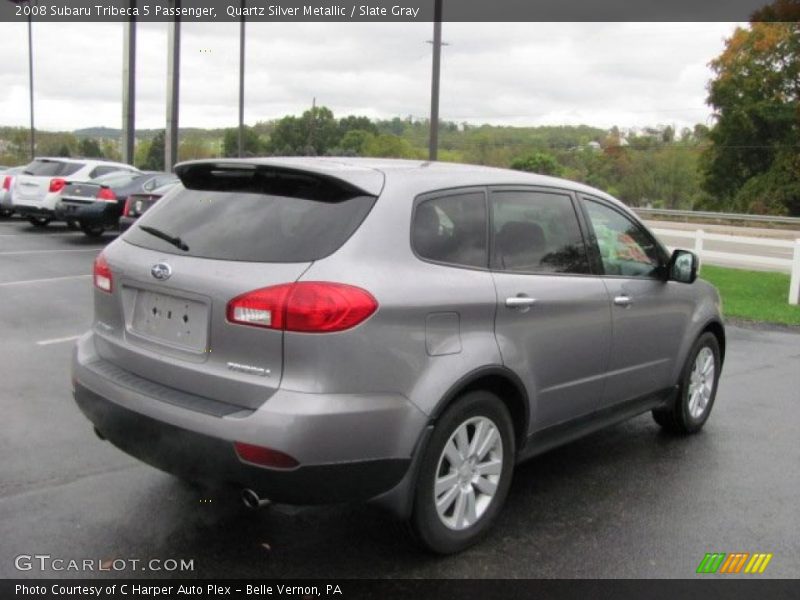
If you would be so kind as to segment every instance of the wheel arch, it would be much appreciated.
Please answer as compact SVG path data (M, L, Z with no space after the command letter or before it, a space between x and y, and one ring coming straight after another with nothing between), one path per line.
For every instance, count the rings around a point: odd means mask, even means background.
M710 321L704 326L699 335L709 332L713 334L717 339L720 350L720 362L724 364L726 345L726 339L724 327L720 321L716 320Z
M498 365L479 368L463 376L447 391L431 414L430 422L435 423L444 411L459 398L470 391L482 390L494 393L507 408L511 416L517 451L523 446L526 440L530 417L530 408L528 394L520 378L512 371L506 367Z

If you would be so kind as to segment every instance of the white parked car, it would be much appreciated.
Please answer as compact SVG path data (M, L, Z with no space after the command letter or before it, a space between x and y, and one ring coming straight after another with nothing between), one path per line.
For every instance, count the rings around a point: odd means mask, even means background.
M15 176L22 171L24 167L14 167L10 168L2 167L0 170L0 217L7 217L12 215L14 211L12 206L11 191L13 181Z
M140 172L128 164L95 159L45 158L36 158L14 178L12 190L12 202L14 211L27 218L36 227L46 227L55 217L55 207L67 182L87 181L115 171L125 171Z

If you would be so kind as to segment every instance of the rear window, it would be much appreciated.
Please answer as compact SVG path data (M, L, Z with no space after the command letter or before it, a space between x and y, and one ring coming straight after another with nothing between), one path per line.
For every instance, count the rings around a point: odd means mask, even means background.
M122 186L126 185L143 176L141 173L126 171L115 171L95 178L91 181L94 183L111 187Z
M205 185L216 189L180 189L165 197L127 232L124 239L129 243L161 252L223 260L261 262L307 262L323 258L335 252L358 228L374 204L375 198L331 183L300 175L276 176L268 180L226 182L226 180L204 181ZM187 251L143 230L142 226L153 228L174 238L179 238ZM226 187L233 191L219 191Z
M27 175L53 177L64 177L73 174L82 168L86 164L51 160L41 160L37 159L25 167L23 173Z

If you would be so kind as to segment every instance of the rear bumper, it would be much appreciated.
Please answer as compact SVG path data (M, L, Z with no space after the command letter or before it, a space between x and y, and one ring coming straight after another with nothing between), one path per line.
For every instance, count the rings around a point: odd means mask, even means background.
M115 203L103 202L95 202L88 204L75 204L63 202L59 202L55 208L55 215L58 220L75 220L87 225L115 225L120 215L120 210Z
M299 394L279 390L257 410L236 412L223 416L197 412L133 389L130 379L117 381L101 376L93 365L102 360L94 352L93 334L89 333L78 342L73 362L74 399L81 410L105 438L127 453L155 467L188 479L228 484L251 489L276 502L295 504L321 504L374 498L396 487L408 471L415 446L426 425L427 417L403 397L374 397L375 411L365 410L370 399L339 395ZM233 447L234 440L265 446L293 456L301 463L294 469L272 469L241 462Z
M38 217L55 218L55 212L48 208L37 206L15 204L13 207L16 213L24 217Z
M133 217L122 216L119 221L119 225L120 231L125 231L128 229L136 222L137 218Z

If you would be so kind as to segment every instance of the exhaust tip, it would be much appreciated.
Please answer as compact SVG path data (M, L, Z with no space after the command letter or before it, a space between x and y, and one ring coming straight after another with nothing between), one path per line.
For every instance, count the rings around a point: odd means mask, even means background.
M244 489L241 493L241 498L244 505L251 510L256 510L269 504L270 500L265 498L261 498L256 492L250 489Z
M100 440L105 441L106 441L106 437L101 433L97 427L94 427L93 429L95 434Z

